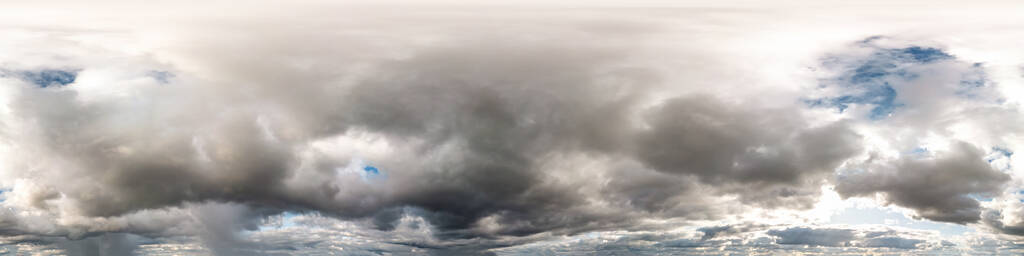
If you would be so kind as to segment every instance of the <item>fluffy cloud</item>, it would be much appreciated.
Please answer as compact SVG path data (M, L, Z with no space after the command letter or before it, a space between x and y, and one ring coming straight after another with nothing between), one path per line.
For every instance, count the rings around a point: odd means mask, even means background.
M1009 179L1008 175L993 169L990 165L983 160L980 151L967 143L959 143L948 152L931 159L922 159L906 158L890 166L872 166L870 171L858 171L848 174L842 174L838 179L837 191L845 196L868 195L875 193L883 193L887 201L914 209L920 217L941 221L960 223L976 222L981 219L981 208L977 200L971 196L990 197L1001 191L1002 185Z

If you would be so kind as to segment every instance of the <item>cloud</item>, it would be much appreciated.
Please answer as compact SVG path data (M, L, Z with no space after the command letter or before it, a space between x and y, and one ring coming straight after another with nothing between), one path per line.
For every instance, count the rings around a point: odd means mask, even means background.
M422 47L403 59L363 60L357 64L372 66L366 75L326 75L299 67L282 71L278 65L241 65L212 63L201 71L174 69L174 79L154 78L153 70L164 70L145 58L133 59L143 67L124 68L83 65L74 84L61 87L28 86L31 81L6 80L4 144L22 149L10 155L9 169L32 168L33 173L7 172L3 175L27 184L9 193L18 200L8 201L20 211L73 218L112 220L170 208L179 219L181 209L199 217L188 222L229 225L211 230L191 228L217 254L233 254L249 246L234 237L267 214L217 206L239 204L271 209L319 212L344 219L372 218L385 230L408 209L439 229L434 235L451 239L499 235L521 236L543 232L575 232L634 223L630 205L677 210L665 215L680 216L705 210L682 203L670 190L655 191L664 195L631 194L638 185L624 179L619 189L585 188L630 201L607 209L573 187L552 180L560 155L596 153L596 158L620 159L626 150L618 147L633 140L630 113L637 109L645 90L633 87L657 80L648 69L617 66L625 57L618 45L595 42L590 48L550 41L532 43L521 39L470 35L451 41L449 46ZM389 178L368 183L355 181L339 169L363 157L379 171L386 170ZM48 230L17 228L17 233L81 236L62 223ZM635 172L651 172L629 162L628 158L614 161L638 171L608 172L613 175L637 176ZM147 232L127 225L104 229L85 227L96 232ZM86 63L111 61L82 51L75 57ZM31 226L42 220L11 217L12 226ZM336 141L381 143L381 151ZM297 76L285 79L260 74L292 73ZM337 65L330 57L312 65ZM485 48L475 42L461 42L465 38L487 42ZM86 46L70 44L64 49L80 49ZM253 85L239 92L237 83ZM240 62L259 63L243 57Z
M1024 236L1024 223L1018 222L1014 222L1006 221L1010 223L1004 222L1004 217L1001 210L989 210L983 213L982 218L983 223L989 227L992 228L1001 233L1019 236ZM1014 210L1019 210L1020 208L1019 206L1014 208L1018 208ZM1006 217L1014 217L1012 216L1005 216Z
M108 233L100 236L77 240L70 240L57 243L57 246L72 255L94 256L103 255L133 255L132 252L136 250L138 246L137 238L127 234Z
M871 238L864 241L863 242L862 246L867 247L886 247L890 248L911 249L917 248L917 245L926 241L922 240L916 239L911 239L896 237L881 237L877 238Z
M858 151L857 135L840 123L804 129L799 115L753 116L733 104L702 96L675 97L648 110L649 85L658 81L655 71L618 64L630 57L615 43L569 46L556 41L532 42L481 35L474 39L488 44L454 41L448 46L426 47L405 58L374 63L372 71L341 87L334 79L306 77L286 82L306 84L286 90L272 78L223 78L255 82L245 97L234 98L224 85L183 74L174 83L122 84L135 96L97 95L86 79L91 69L82 70L82 84L59 89L18 87L9 105L15 125L6 130L13 142L27 150L23 165L36 156L56 160L34 167L51 179L39 181L40 190L29 196L32 207L93 217L115 217L145 209L158 209L205 201L243 203L284 210L313 210L343 218L372 218L385 230L399 215L393 211L409 207L439 229L437 236L455 238L500 235L522 236L543 232L576 232L634 224L633 216L696 217L714 214L712 209L689 203L697 186L722 185L715 195L739 194L745 203L785 207L808 207L817 194L820 177ZM563 155L584 154L622 164L606 167L605 176L614 180L610 187L585 188L602 193L614 203L582 193L578 186L550 182ZM369 184L354 183L337 170L357 158L389 172L388 178ZM385 151L376 155L360 147L346 153L316 148L343 138L361 140L372 135ZM255 72L264 66L210 67L233 72ZM722 141L699 141L692 138L717 138ZM650 117L636 121L637 113ZM140 103L136 96L153 100Z
M737 231L712 239L702 239L700 235L687 232L666 232L652 233L640 231L632 232L613 231L607 232L596 232L561 238L550 238L546 241L492 250L501 254L571 255L588 254L606 255L629 254L709 254L713 255L748 254L780 251L810 253L841 254L889 253L896 254L919 254L938 253L943 251L938 245L942 242L918 233L875 226L851 226L814 228L797 226L777 226L736 224L730 228Z
M779 238L776 243L783 244L817 245L820 246L848 246L851 241L855 238L854 234L851 230L839 229L824 229L802 228L788 228L790 229L768 231L768 234Z
M878 198L870 207L906 207L923 219L960 224L1015 235L1020 214L1011 195L1021 188L1013 156L1020 119L1012 84L999 70L1010 63L961 40L986 43L959 29L949 36L898 30L918 27L895 19L928 12L851 11L878 19L839 15L818 21L818 13L793 10L793 20L778 18L780 7L647 9L478 6L465 8L392 6L398 9L349 3L312 3L286 11L263 3L234 7L231 16L222 14L223 3L209 3L210 13L175 3L149 7L126 2L117 9L54 16L50 9L22 4L1 11L2 29L0 75L0 243L47 251L93 254L156 253L235 255L313 254L342 249L355 254L676 254L799 251L830 253L850 248L862 253L937 249L935 237L907 231L870 235L872 228L824 226L832 210ZM132 15L164 17L145 21Z
M846 197L872 195L876 193L884 195L887 202L908 207L915 210L918 216L932 220L957 223L974 223L981 219L981 208L979 202L971 196L990 196L1001 191L1003 185L1010 179L1008 175L994 169L982 159L982 152L973 146L964 142L955 144L950 150L934 157L922 159L906 158L893 162L882 163L872 166L868 166L869 170L840 174L837 178L837 192Z
M674 99L667 102L649 119L651 129L640 136L638 158L655 170L676 174L689 174L698 177L703 183L727 186L739 185L732 190L738 192L743 200L770 206L789 203L796 207L807 207L801 198L816 197L817 187L813 183L818 174L830 172L846 159L859 153L859 135L840 122L820 127L805 128L799 116L787 115L785 111L762 110L779 115L756 114L744 111L739 107L719 102L712 97L695 97Z

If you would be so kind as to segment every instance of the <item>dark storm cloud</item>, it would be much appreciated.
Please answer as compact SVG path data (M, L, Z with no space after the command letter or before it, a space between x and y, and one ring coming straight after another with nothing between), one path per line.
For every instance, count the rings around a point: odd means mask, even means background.
M961 142L953 145L948 152L944 152L932 158L922 158L906 157L890 163L882 163L867 166L868 170L854 170L838 175L836 189L843 197L860 196L869 196L879 193L885 196L887 202L914 209L918 216L932 220L957 223L974 223L981 219L981 208L974 196L991 196L1000 192L1002 187L1009 179L1008 175L992 168L988 163L983 160L984 154L981 150L965 142Z
M642 166L635 166L631 168L624 168L612 173L616 179L612 180L603 189L602 197L614 202L622 204L629 208L657 215L672 216L687 216L695 218L715 216L714 212L710 210L708 203L697 202L698 195L694 195L695 189L698 185L693 179L686 177L679 177L659 172L643 170Z
M542 187L544 174L537 169L535 160L563 152L580 151L614 156L637 157L648 167L669 176L647 180L643 170L612 173L607 198L625 197L630 206L655 213L688 214L677 207L690 202L685 196L692 176L704 184L730 186L718 193L740 194L747 203L806 207L819 190L810 177L828 172L846 158L859 152L859 136L840 123L807 129L801 127L802 119L796 114L759 115L710 97L693 96L676 98L650 110L646 122L651 128L645 132L632 124L628 114L635 112L637 99L645 94L644 87L656 81L648 70L616 68L603 63L616 55L588 49L535 46L526 48L498 43L487 47L508 47L509 51L463 47L456 50L442 49L393 65L401 72L355 87L349 102L354 113L352 122L372 130L429 141L428 147L451 143L459 146L458 163L451 163L435 177L421 177L404 185L394 204L415 206L432 212L429 219L443 229L460 230L489 215L498 214L503 234L522 235L566 227L589 228L585 223L612 223L623 221L589 212L563 212L557 209L573 209L588 197L563 188ZM599 82L612 77L626 83L606 85ZM560 59L547 59L553 52L560 52ZM564 217L550 218L552 213Z
M584 150L602 152L615 151L629 131L626 113L653 78L647 70L611 67L608 61L620 58L606 49L579 47L572 49L557 45L536 45L528 47L494 41L485 47L469 46L431 50L409 60L385 65L385 73L354 87L346 99L346 120L354 126L398 137L426 141L418 150L426 155L454 146L455 150L444 156L439 167L418 163L391 163L392 168L409 168L430 170L426 172L409 172L413 177L393 177L392 182L402 182L393 196L381 204L388 208L408 205L424 210L423 215L442 230L465 230L478 220L491 215L499 216L502 228L497 234L521 235L568 227L585 228L599 218L608 223L622 222L627 219L588 212L561 212L581 205L584 196L568 188L544 186L546 173L539 170L537 161L563 151ZM597 81L614 77L625 83L602 85ZM549 57L556 53L561 57L555 59ZM449 233L458 236L461 232Z
M697 97L674 98L661 106L649 117L652 128L639 136L638 157L653 169L668 173L695 176L705 183L732 187L729 192L738 193L744 201L769 206L788 204L797 207L809 207L808 203L816 199L818 189L809 178L829 173L846 159L860 152L860 136L843 123L839 122L820 127L807 128L803 120L794 113L783 110L747 108L722 102L711 97Z

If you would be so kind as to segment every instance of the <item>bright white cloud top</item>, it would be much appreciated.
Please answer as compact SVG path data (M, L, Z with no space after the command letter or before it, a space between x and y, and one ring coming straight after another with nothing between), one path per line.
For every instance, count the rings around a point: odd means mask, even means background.
M1016 152L1024 150L1024 97L1024 6L1015 2L956 3L742 2L480 2L156 2L112 1L89 3L2 3L0 21L0 254L139 255L643 255L860 254L1019 255L1024 253L1024 166Z

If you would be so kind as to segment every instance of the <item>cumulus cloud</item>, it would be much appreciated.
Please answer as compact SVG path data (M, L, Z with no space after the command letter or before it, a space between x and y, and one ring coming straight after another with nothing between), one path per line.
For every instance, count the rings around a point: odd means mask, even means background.
M895 163L869 167L871 170L841 174L837 179L837 191L844 196L870 195L876 193L882 193L888 202L908 207L916 210L918 216L934 220L958 223L978 222L981 218L981 210L979 202L973 196L992 196L1001 191L1002 185L1009 179L1008 175L994 169L982 159L981 151L969 144L961 142L951 148L951 152L947 152L930 159L905 158Z
M816 196L817 188L814 177L820 178L820 173L828 173L848 158L860 152L859 135L841 122L808 128L799 117L785 114L767 115L742 111L739 107L718 102L712 98L699 97L673 99L661 106L650 122L651 129L640 137L639 158L656 170L677 174L691 174L699 178L702 182L730 187L736 185L732 190L740 192L741 199L771 206L785 202L801 203L796 198ZM787 113L783 110L765 109L766 112Z
M1004 215L1001 210L995 209L997 210L990 210L983 213L982 218L983 222L989 227L994 229L998 232L1013 235L1020 236L1024 235L1024 222L1014 218L1020 218L1019 212L1013 215ZM1015 210L1019 211L1020 207L1019 205L1007 210ZM1004 220L1005 217L1008 220Z

